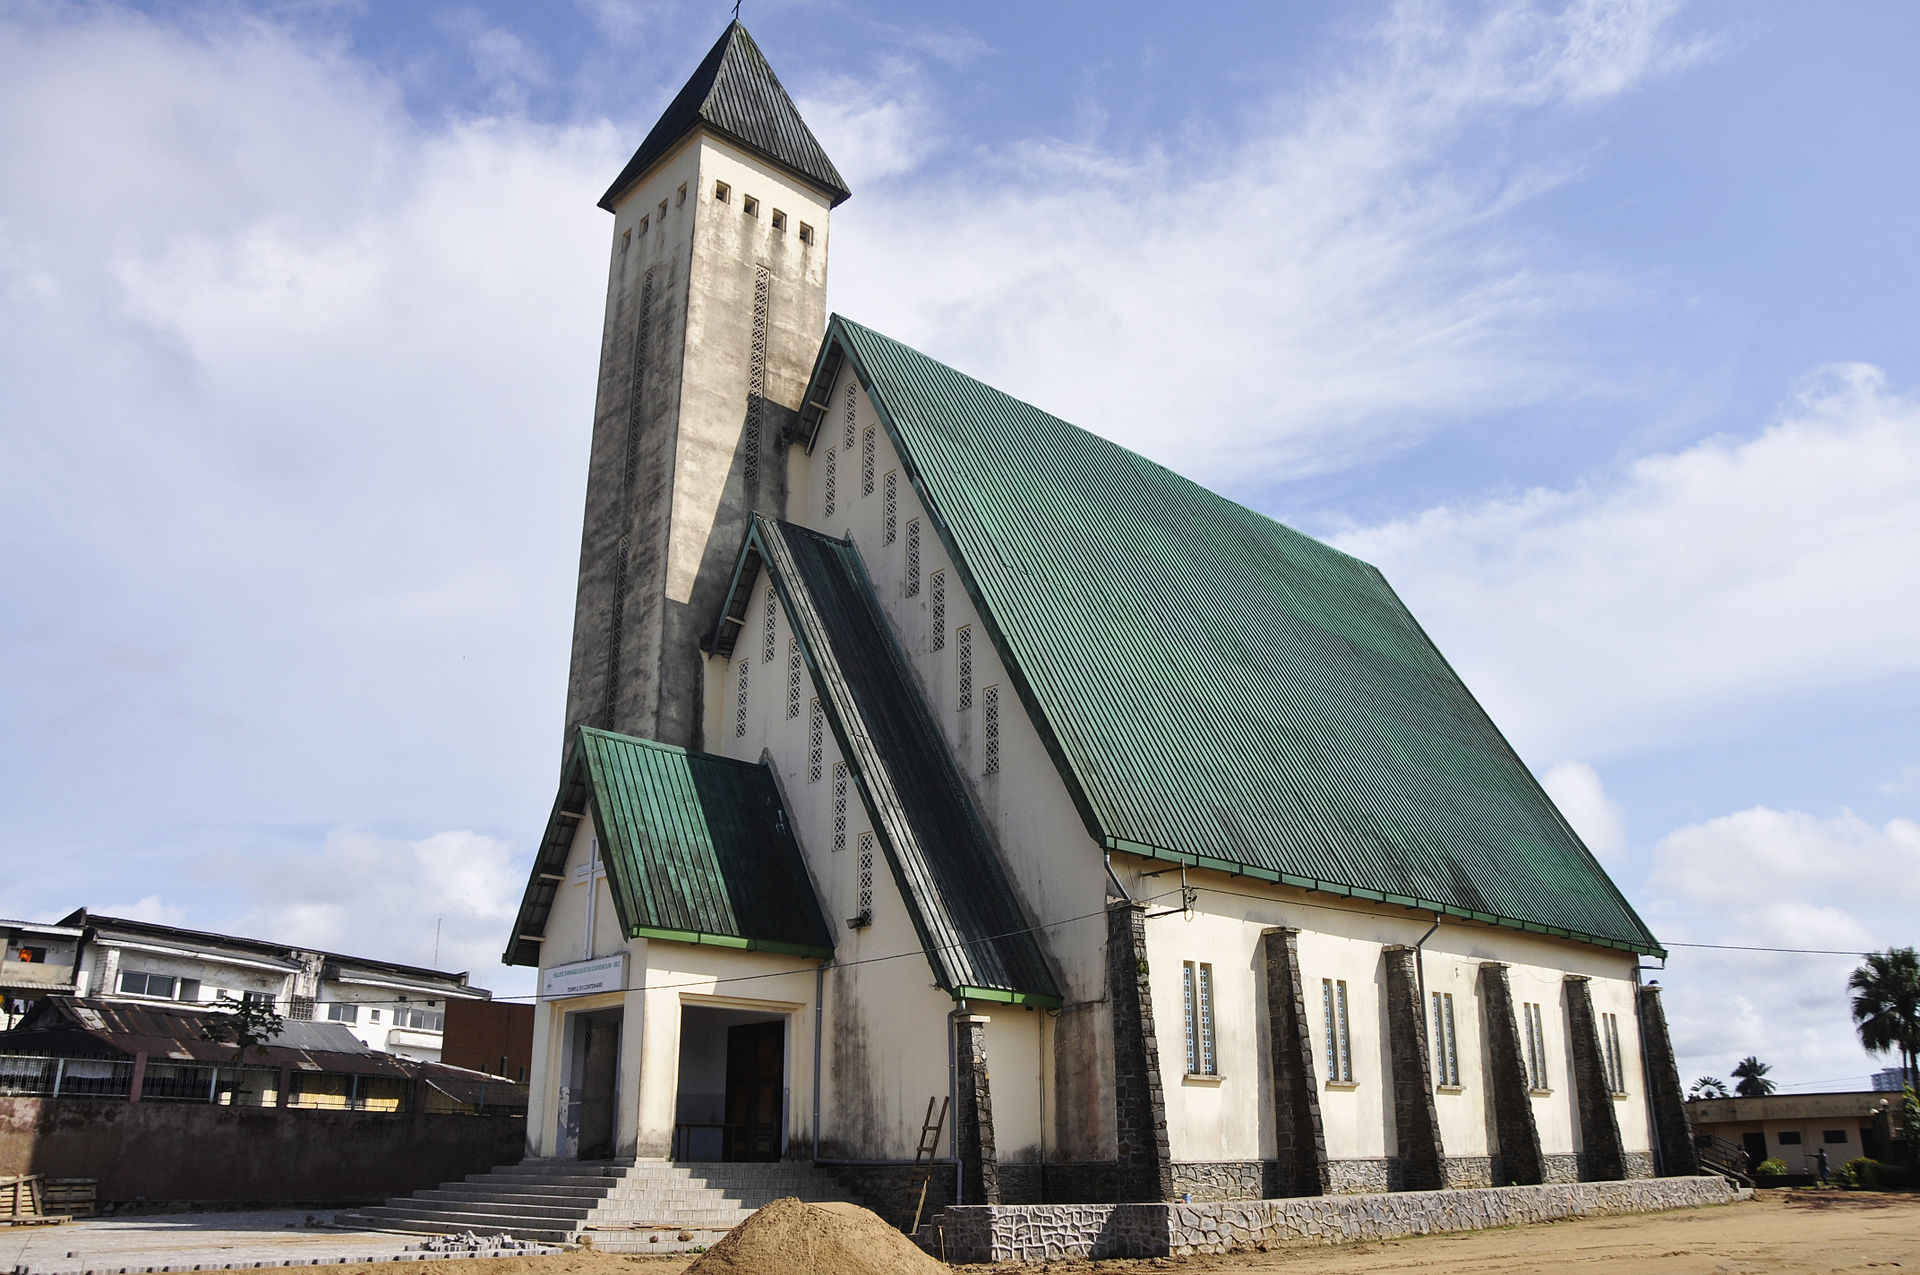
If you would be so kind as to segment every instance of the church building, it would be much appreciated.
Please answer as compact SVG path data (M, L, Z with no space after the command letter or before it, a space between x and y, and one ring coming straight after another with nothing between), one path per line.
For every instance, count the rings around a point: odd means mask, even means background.
M1250 1198L1697 1173L1660 1001L1639 973L1661 946L1379 571L824 306L832 212L850 191L744 27L731 24L599 202L613 220L560 782L505 957L539 969L527 1154L545 1159L808 1160L867 1181L909 1172L932 1117L952 1188L965 1203Z

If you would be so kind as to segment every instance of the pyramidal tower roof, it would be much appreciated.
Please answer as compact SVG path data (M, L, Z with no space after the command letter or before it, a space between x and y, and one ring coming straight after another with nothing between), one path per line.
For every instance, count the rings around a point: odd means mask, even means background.
M598 203L611 212L616 198L693 128L703 124L758 155L784 167L829 193L835 207L850 195L845 182L802 117L746 28L738 20L731 22Z

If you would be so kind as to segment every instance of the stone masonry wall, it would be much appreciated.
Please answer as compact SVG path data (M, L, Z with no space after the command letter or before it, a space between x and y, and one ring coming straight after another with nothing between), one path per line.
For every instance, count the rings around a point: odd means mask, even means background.
M1419 953L1410 946L1396 945L1384 948L1389 1046L1397 1151L1405 1190L1432 1190L1445 1186L1444 1155L1433 1090L1416 961Z
M1297 929L1279 926L1262 932L1262 955L1270 1052L1270 1104L1275 1130L1277 1160L1260 1196L1271 1197L1320 1195L1329 1189L1328 1161L1311 1046L1311 1027L1306 1008L1297 952Z
M960 1015L955 1018L954 1036L956 1053L958 1104L955 1117L961 1172L961 1196L969 1204L998 1204L1001 1198L993 1123L993 1114L985 1042L985 1029L989 1019L983 1015Z
M1591 1180L1615 1180L1625 1176L1622 1140L1601 1046L1587 977L1570 974L1564 978L1578 1114L1582 1143L1583 1175Z
M1361 1197L1332 1196L1219 1203L964 1207L946 1210L938 1220L947 1259L956 1262L1012 1261L1035 1262L1071 1258L1186 1256L1258 1247L1294 1247L1506 1226L1577 1217L1615 1215L1729 1203L1739 1196L1729 1183L1717 1176L1386 1194Z
M1538 1184L1548 1180L1530 1097L1520 1037L1505 964L1487 961L1480 966L1480 982L1489 1077L1488 1084L1499 1159L1496 1184Z
M1116 1197L1132 1201L1165 1201L1173 1196L1170 1155L1157 1042L1148 977L1143 904L1122 901L1108 905L1108 981L1114 1039L1114 1095L1118 1154Z
M1659 1171L1667 1175L1697 1175L1702 1168L1694 1145L1683 1093L1658 986L1642 986L1637 989L1636 1010L1642 1044L1648 1099L1654 1118Z

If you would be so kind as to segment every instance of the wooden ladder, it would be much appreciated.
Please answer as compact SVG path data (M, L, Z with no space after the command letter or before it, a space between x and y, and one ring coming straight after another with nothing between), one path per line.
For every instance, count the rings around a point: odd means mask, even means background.
M948 1112L948 1097L930 1097L914 1161L914 1171L922 1173L920 1190L912 1225L908 1236L917 1235L924 1206L934 1169L933 1161L937 1157L941 1135Z

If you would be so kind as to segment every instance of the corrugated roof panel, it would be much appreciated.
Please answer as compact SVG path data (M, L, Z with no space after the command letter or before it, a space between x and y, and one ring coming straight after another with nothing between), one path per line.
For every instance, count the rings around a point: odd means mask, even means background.
M1056 1002L1059 992L1041 948L890 628L852 543L757 516L746 553L759 546L804 649L819 694L940 985L1000 992ZM751 578L736 581L736 589L753 587Z
M1376 568L1216 495L1147 460L838 316L827 338L848 350L1095 838L1171 856L1214 859L1263 874L1382 895L1643 950L1658 950L1654 939Z

